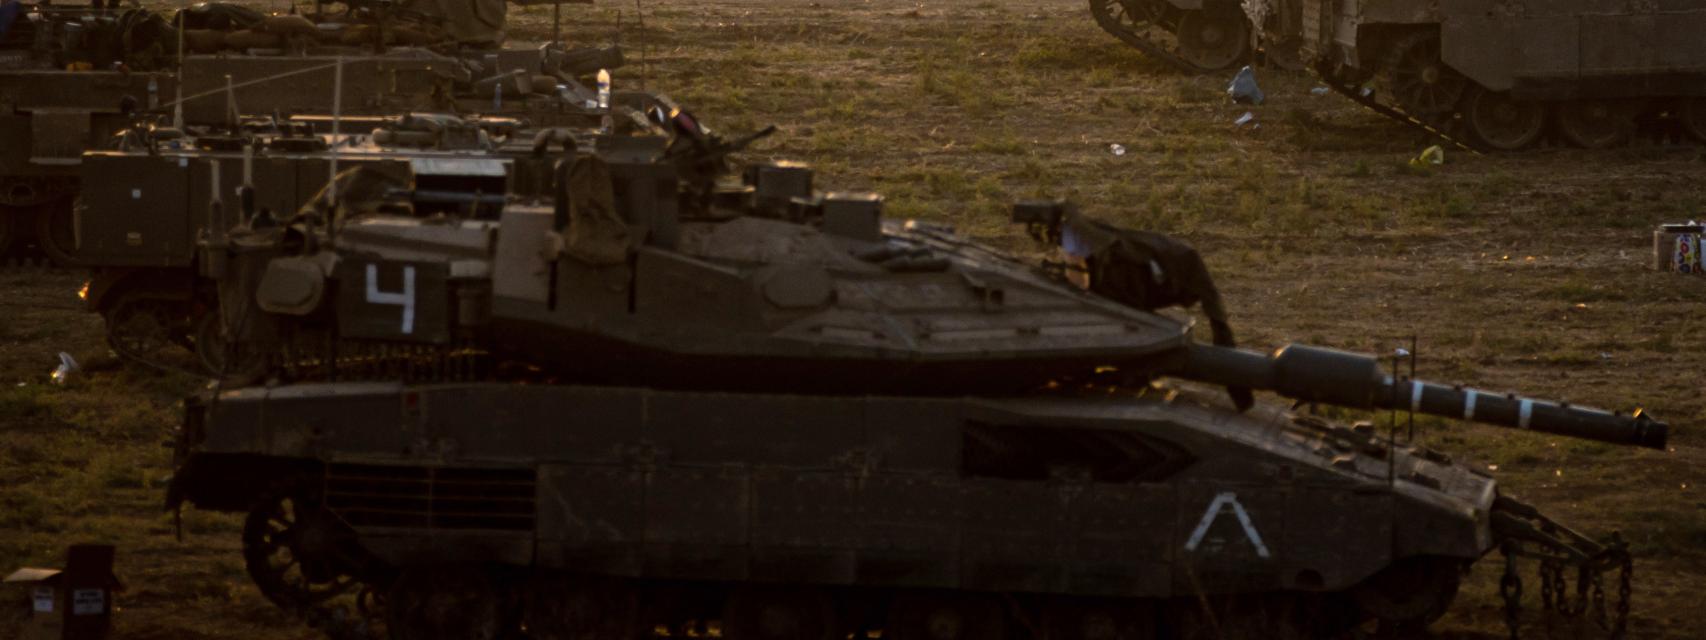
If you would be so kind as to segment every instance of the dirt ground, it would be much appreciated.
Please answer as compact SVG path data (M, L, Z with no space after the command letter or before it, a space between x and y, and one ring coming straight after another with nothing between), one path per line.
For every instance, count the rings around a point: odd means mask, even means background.
M821 189L883 191L890 215L930 218L1017 250L1028 243L1005 219L1013 199L1068 196L1093 214L1126 225L1177 233L1201 249L1220 282L1243 343L1263 349L1297 341L1384 354L1418 336L1422 377L1615 409L1643 408L1673 425L1670 450L1633 450L1434 420L1423 421L1426 444L1495 469L1505 489L1583 531L1601 535L1620 529L1637 556L1631 638L1697 638L1706 624L1697 596L1706 591L1706 440L1696 427L1706 416L1700 361L1706 350L1706 279L1651 271L1651 230L1657 223L1706 217L1706 154L1699 147L1651 145L1600 152L1559 149L1483 157L1448 148L1446 165L1414 170L1406 162L1432 142L1334 96L1312 96L1310 77L1273 72L1259 76L1271 101L1260 108L1229 105L1223 92L1227 76L1185 77L1147 59L1096 29L1084 4L1067 0L902 1L711 0L565 8L569 36L579 43L605 43L620 31L631 64L615 72L617 87L643 86L675 97L713 126L737 134L775 123L780 133L754 147L753 157L799 159L817 166ZM242 573L235 518L192 511L184 513L182 542L161 504L180 399L203 382L125 365L106 352L98 320L77 307L78 272L0 270L0 572L22 565L53 566L69 541L102 540L120 544L119 573L129 587L119 600L118 638L313 638L317 635L267 606ZM1440 637L1502 638L1495 586L1498 558L1480 563L1450 615L1435 628ZM550 7L512 9L513 39L536 42L550 34ZM82 359L86 369L62 388L47 382L60 350ZM0 637L10 635L11 613L0 613ZM1260 128L1233 125L1248 110Z

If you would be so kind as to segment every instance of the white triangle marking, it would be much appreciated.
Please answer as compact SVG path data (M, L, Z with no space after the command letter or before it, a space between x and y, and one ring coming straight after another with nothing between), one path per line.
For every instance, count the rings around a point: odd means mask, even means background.
M1270 554L1259 533L1254 526L1247 512L1239 502L1234 492L1224 492L1219 494L1212 500L1185 546L1186 550L1195 551L1213 523L1229 505L1249 540L1254 546L1260 558L1269 558Z

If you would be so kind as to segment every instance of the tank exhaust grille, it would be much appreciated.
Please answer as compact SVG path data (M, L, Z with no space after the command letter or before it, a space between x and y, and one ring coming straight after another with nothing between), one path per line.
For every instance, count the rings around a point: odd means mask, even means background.
M530 531L534 529L536 473L531 469L489 469L378 465L335 464L328 467L326 482L326 502L328 507L354 527L369 527L462 530L468 529Z

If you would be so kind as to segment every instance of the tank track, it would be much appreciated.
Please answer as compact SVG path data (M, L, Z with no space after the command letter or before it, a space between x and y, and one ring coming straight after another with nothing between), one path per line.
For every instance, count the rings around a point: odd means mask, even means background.
M563 621L558 598L567 593L596 598L591 607L619 607L621 621L601 616L570 618L586 627L543 630L524 636L554 640L600 630L610 634L594 637L759 637L739 631L753 622L740 615L806 610L842 611L831 616L853 638L889 637L889 625L908 618L895 612L920 597L933 606L979 612L981 637L1029 638L1048 635L1053 626L1046 618L1063 601L1016 594L917 594L905 589L809 588L784 590L747 585L582 577L556 570L473 564L385 569L385 585L343 574L330 582L340 586L310 602L292 601L289 593L270 592L256 580L263 594L302 623L323 633L328 640L447 640L481 628L512 639L519 623L534 629L540 620ZM1118 609L1137 613L1120 624L1136 631L1145 627L1186 637L1213 627L1238 638L1340 637L1350 628L1372 620L1384 634L1420 633L1448 609L1457 592L1462 565L1444 560L1397 564L1355 589L1302 599L1275 594L1118 600ZM1504 540L1497 548L1506 561L1499 592L1510 638L1522 637L1524 590L1518 560L1535 562L1541 594L1540 615L1548 632L1557 624L1582 630L1586 637L1623 638L1627 633L1632 563L1626 544L1615 535L1607 542L1595 542L1508 498L1499 498L1492 525ZM447 632L422 625L433 620L420 603L434 601L449 572L452 580L474 578L484 601L457 603L484 614L484 623ZM1411 592L1408 600L1388 601L1383 594L1396 584ZM1114 603L1089 598L1078 606L1099 607ZM1400 623L1385 619L1382 610L1402 617ZM543 601L547 618L532 618ZM1605 593L1607 576L1612 579L1610 599ZM417 603L390 602L400 595Z
M1376 92L1364 89L1362 83L1346 78L1329 62L1321 61L1310 67L1324 85L1333 91L1374 112L1400 124L1438 139L1455 148L1479 155L1513 151L1496 149L1483 144L1463 130L1467 127L1461 123L1462 112L1453 112L1443 125L1412 115L1399 106L1382 101ZM1549 122L1547 131L1535 142L1514 152L1551 147L1575 147L1562 139L1564 135L1552 130L1554 126ZM1665 140L1673 137L1688 141L1684 145L1697 145L1702 143L1685 132L1649 131L1651 138ZM1649 137L1628 135L1622 143L1612 148L1636 146ZM1546 112L1550 120L1554 108L1549 106Z
M454 620L466 629L432 628L422 624L430 614L417 605L395 612L376 609L361 611L347 603L299 607L289 612L300 622L321 632L329 640L447 640L474 637L556 639L576 637L653 639L658 638L765 638L754 618L793 614L805 619L789 621L816 626L827 620L815 618L816 611L837 611L827 615L847 637L862 640L901 636L884 628L900 620L951 615L972 628L967 638L1033 639L1061 633L1042 619L1045 611L1064 605L1053 600L1018 595L925 593L921 590L785 589L748 585L619 579L592 580L602 593L593 593L580 576L558 571L516 570L512 567L451 565L407 571L400 582L449 582L431 574L453 572L482 581L485 601L457 603L462 611L480 611L476 621ZM1236 638L1309 638L1342 636L1348 623L1344 613L1353 606L1344 597L1294 598L1279 594L1134 599L1113 604L1089 597L1075 604L1118 624L1128 637L1210 637L1211 629ZM577 615L593 618L568 621L583 628L541 629L529 609L562 593L599 597L595 606L625 605L629 614L620 622L581 610ZM443 600L442 591L422 590L416 601ZM371 585L362 584L356 599L376 592ZM397 632L388 629L393 624L414 629ZM542 609L552 611L564 605L548 604Z
M1164 17L1171 8L1162 0L1129 0L1151 9L1146 15L1132 15L1124 0L1088 0L1092 15L1100 28L1150 57L1185 73L1200 74L1222 70L1227 67L1205 68L1193 62L1179 52L1178 47L1177 20L1171 26L1163 24ZM1160 34L1164 34L1174 42L1171 46L1156 38ZM1247 51L1239 58L1242 62L1250 57Z
M1455 148L1480 155L1486 151L1471 141L1459 138L1446 131L1408 113L1396 106L1386 104L1376 99L1373 91L1363 91L1357 83L1347 80L1328 62L1323 61L1311 66L1311 69L1326 86L1335 92L1377 113L1403 125L1441 139Z

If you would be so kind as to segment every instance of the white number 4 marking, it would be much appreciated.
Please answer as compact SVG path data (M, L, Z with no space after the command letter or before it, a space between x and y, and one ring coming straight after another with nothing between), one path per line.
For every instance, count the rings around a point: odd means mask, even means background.
M366 267L366 301L373 304L394 305L402 306L401 333L412 334L415 311L415 270L413 266L403 266L403 290L399 292L379 291L377 277L377 266L369 263Z
M1254 546L1259 557L1268 558L1270 554L1259 533L1254 526L1247 512L1238 501L1234 492L1224 492L1217 495L1211 502L1200 521L1185 545L1186 550L1194 551L1198 548L1211 525L1227 507L1231 508L1247 537Z

